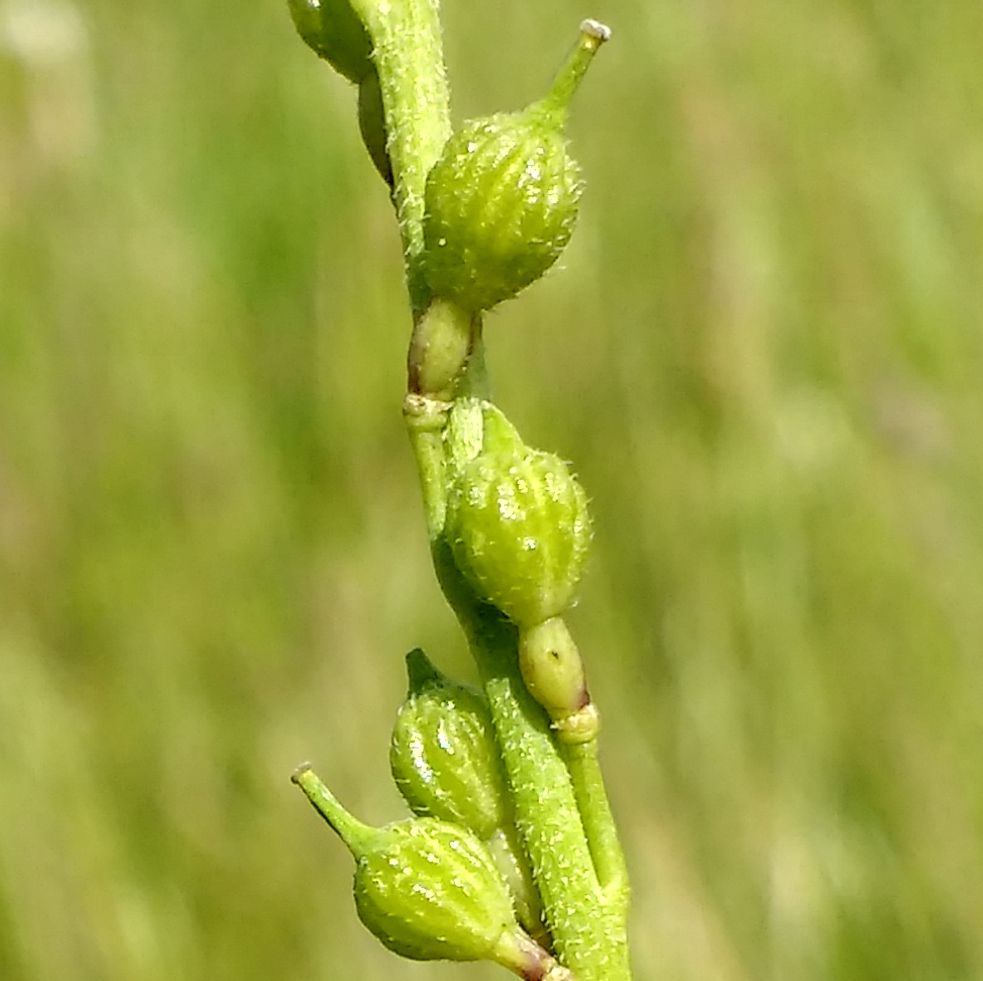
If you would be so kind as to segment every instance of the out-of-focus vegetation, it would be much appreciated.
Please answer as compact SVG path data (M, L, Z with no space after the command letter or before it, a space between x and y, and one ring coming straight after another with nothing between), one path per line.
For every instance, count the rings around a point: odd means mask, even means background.
M519 106L538 95L589 13L616 31L576 101L571 132L590 181L579 229L561 269L489 318L487 331L497 396L527 437L574 460L594 500L597 548L574 622L606 720L604 756L633 871L637 981L960 981L983 978L983 8L978 0L691 3L687 0L447 4L444 14L457 117ZM404 813L385 773L389 723L403 693L402 653L421 643L445 670L469 678L467 656L430 573L415 478L400 419L407 320L397 238L386 193L358 143L351 88L303 47L282 3L0 0L0 976L6 981L235 981L505 977L497 969L399 962L359 927L349 897L350 860L287 781L294 764L309 756L353 812L380 823Z

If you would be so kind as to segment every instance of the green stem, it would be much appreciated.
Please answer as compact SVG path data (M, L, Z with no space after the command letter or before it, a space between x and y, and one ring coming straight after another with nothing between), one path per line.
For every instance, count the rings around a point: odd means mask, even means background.
M581 819L573 783L544 712L527 691L518 670L516 629L490 607L458 608L490 705L515 806L516 823L526 848L541 897L558 959L581 981L631 981L626 938L622 914L611 907L595 873L594 861ZM438 564L446 571L449 556L437 552Z
M574 752L572 772L551 728L547 714L528 692L519 671L517 630L495 609L479 602L457 569L444 535L446 480L442 427L446 422L446 405L410 395L406 404L419 410L406 415L420 474L435 569L445 595L463 625L489 701L515 808L515 820L532 867L558 958L581 981L631 981L625 926L626 886L617 884L614 827L596 761L590 752Z
M378 72L386 123L388 153L394 177L393 196L401 233L408 288L415 322L426 308L430 299L423 262L424 244L422 226L426 177L450 134L449 92L445 74L437 0L352 0L352 4L371 36L374 47L372 57Z
M442 444L448 403L423 393L440 396L456 381L444 367L429 377L410 346L411 392L406 401L405 416L419 470L434 561L444 592L464 626L488 696L514 798L516 820L543 900L556 953L580 981L631 981L623 917L612 910L598 877L578 803L585 809L587 827L597 829L605 824L594 794L589 765L575 779L584 785L577 791L543 709L531 698L519 674L516 630L493 609L479 604L458 573L443 535L446 509L446 476ZM432 298L426 279L423 231L426 177L450 133L448 92L443 63L437 0L351 0L373 41L373 59L379 76L394 183L393 197L398 217L414 324L419 327ZM416 350L440 349L442 363L453 365L463 346L463 327L453 315L449 327L415 337ZM309 770L294 778L337 831L337 803ZM592 51L581 49L569 73L569 83L574 86ZM609 857L608 847L597 853Z
M563 750L598 880L605 895L605 902L612 913L623 920L626 915L629 895L628 878L622 849L604 785L598 754L598 744L596 738L582 743L564 744Z
M443 450L443 433L446 426L450 404L431 397L410 393L404 401L404 417L417 466L423 495L424 511L431 542L443 532L446 514L446 466Z

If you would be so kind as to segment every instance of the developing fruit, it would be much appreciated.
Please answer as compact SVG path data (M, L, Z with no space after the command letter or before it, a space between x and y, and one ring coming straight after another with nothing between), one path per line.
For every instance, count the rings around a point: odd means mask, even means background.
M562 613L572 601L586 561L592 531L585 492L565 463L553 454L530 449L501 412L489 402L478 403L482 419L481 445L478 451L449 447L450 458L464 461L453 467L448 497L446 533L458 567L482 599L496 606L519 627L531 627ZM454 425L454 413L470 413L476 404L471 400L457 400L448 431L452 441L461 428Z
M546 97L519 113L497 114L465 123L448 141L426 180L424 231L428 280L433 292L471 311L488 309L540 278L559 256L573 233L582 186L579 167L569 154L562 132L569 102L594 53L610 32L592 20L582 23L580 42Z
M485 844L461 826L431 818L417 818L378 828L368 826L347 812L306 764L292 776L321 815L340 836L355 860L354 892L357 912L364 925L391 951L413 960L492 960L522 976L543 978L562 970L544 949L527 936L516 923L510 894Z
M410 690L395 722L390 751L391 770L398 788L414 813L462 824L486 841L509 822L502 767L486 698L475 689L455 683L437 670L418 648L407 656Z

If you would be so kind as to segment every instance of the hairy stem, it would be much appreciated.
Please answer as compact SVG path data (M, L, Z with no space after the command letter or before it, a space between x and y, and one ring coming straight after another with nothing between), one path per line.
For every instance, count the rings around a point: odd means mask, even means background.
M628 898L628 880L623 853L605 789L599 761L597 739L592 739L584 743L564 744L563 750L596 873L609 910L623 921L627 912Z
M427 307L430 297L423 265L424 240L422 227L426 177L450 134L449 93L444 66L437 0L351 0L368 31L374 44L372 57L379 75L387 132L387 150L394 178L393 194L401 235L409 294L415 322Z
M581 981L630 981L626 939L620 911L611 908L596 875L594 862L581 820L574 788L544 712L528 693L517 669L517 640L514 628L487 609L468 625L472 649L491 708L513 796L517 825L524 841L542 898L557 957Z
M489 701L515 809L515 817L542 899L554 948L561 963L572 971L578 981L631 981L622 900L611 903L611 892L599 881L573 781L544 709L529 694L519 672L517 631L496 609L479 602L458 571L441 528L430 538L434 563L442 589L464 628ZM431 439L414 441L414 448L424 453L439 451ZM588 827L604 826L604 816L591 816ZM435 468L421 460L421 472L433 473ZM604 814L611 818L604 799Z
M519 673L516 629L494 609L479 602L456 570L444 535L446 484L443 441L448 405L441 397L451 397L459 380L454 370L464 350L469 358L477 344L474 379L464 378L461 385L483 387L479 321L466 325L454 310L438 310L424 319L432 300L426 279L423 230L426 177L449 135L449 98L443 64L437 0L351 0L373 40L373 59L379 76L387 133L386 149L393 171L393 198L399 222L415 330L410 352L410 391L403 409L418 465L433 557L439 580L468 637L490 704L514 801L516 822L540 890L556 954L580 981L630 981L622 902L611 904L608 887L617 877L607 802L590 757L572 759L574 780L544 711L529 694ZM428 363L433 352L441 354L436 363Z

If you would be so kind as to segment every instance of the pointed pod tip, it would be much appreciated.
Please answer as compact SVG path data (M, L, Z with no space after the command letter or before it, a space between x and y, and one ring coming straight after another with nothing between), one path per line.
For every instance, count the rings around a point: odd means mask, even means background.
M611 29L597 20L587 18L580 24L580 32L595 39L600 43L610 40L612 33Z
M296 767L291 775L290 779L293 784L299 785L305 773L306 773L312 770L312 763L305 761L300 764Z
M427 686L442 681L444 677L421 648L415 648L406 655L406 664L410 694L418 692Z
M561 130L565 122L567 108L587 69L595 54L603 43L610 39L612 32L607 26L589 17L581 22L578 42L555 78L550 90L544 98L534 105L536 111L552 121L554 128Z
M377 834L377 830L354 817L344 808L314 771L309 764L302 764L294 773L292 780L304 793L313 807L339 836L357 861L366 850Z

